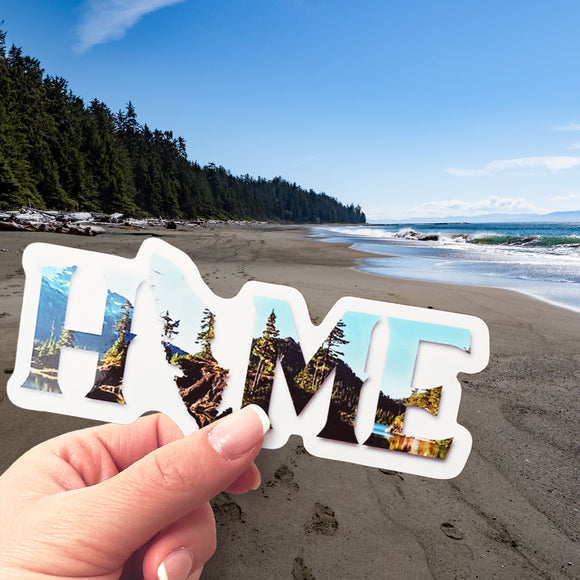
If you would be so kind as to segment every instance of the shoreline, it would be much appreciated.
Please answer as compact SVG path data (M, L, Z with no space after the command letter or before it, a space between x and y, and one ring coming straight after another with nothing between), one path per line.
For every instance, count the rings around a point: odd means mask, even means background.
M446 251L440 246L430 247L429 242L411 240L394 243L386 239L383 244L372 238L368 239L322 226L313 226L313 238L322 241L342 242L357 251L371 251L375 245L381 251L369 259L364 259L360 269L368 273L407 280L441 283L463 286L474 286L509 290L532 297L547 303L580 313L580 279L568 268L568 272L561 273L562 279L555 280L544 269L547 262L539 262L534 266L524 266L522 271L517 268L504 273L504 265L509 264L519 264L518 260L512 261L495 260L496 251L480 262L478 257L463 256L463 252L455 252L460 248L464 248L466 244L444 246ZM489 268L483 272L476 266L489 261ZM473 246L485 249L484 257L493 246ZM520 256L525 265L529 257L524 253ZM433 268L437 262L443 262L443 269ZM571 275L573 275L575 283L567 284ZM391 264L383 259L395 258Z
M262 451L257 462L262 472L262 485L258 491L243 496L221 493L213 502L218 532L218 551L206 566L203 578L265 577L271 569L280 578L329 578L340 568L345 577L471 578L475 577L568 578L579 577L578 536L578 418L580 414L580 314L510 290L415 281L370 274L357 269L364 255L341 243L320 242L307 235L312 226L217 225L187 230L112 230L92 238L60 234L0 232L0 363L4 379L0 397L1 471L33 444L63 432L93 424L86 420L18 409L5 397L6 371L13 366L24 280L20 252L31 242L45 242L133 257L145 236L155 234L189 254L212 291L225 298L235 296L246 281L255 280L294 286L304 295L313 323L319 324L337 299L347 295L478 316L490 326L491 359L487 369L476 375L460 375L462 394L458 420L473 435L473 449L463 473L451 480L436 480L321 459L306 454L295 436L281 449Z
M530 292L516 288L512 288L497 286L488 286L473 284L466 284L451 282L432 282L428 280L422 280L411 278L407 278L400 276L391 276L384 274L380 274L366 270L363 264L354 267L355 271L371 276L376 276L380 278L384 278L395 279L407 282L411 282L437 284L446 285L454 287L467 288L471 287L476 288L504 291L515 293L530 299L536 300L551 307L565 310L576 314L580 314L580 306L576 307L554 301L542 296L534 294ZM388 259L390 256L380 255L380 258L384 258ZM354 251L361 251L354 248L350 248ZM363 250L362 252L368 254Z

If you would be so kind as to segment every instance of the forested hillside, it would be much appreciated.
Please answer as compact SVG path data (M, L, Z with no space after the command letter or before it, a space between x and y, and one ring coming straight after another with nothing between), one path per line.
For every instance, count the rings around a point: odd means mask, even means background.
M65 79L44 74L38 59L24 55L19 47L6 48L6 33L0 30L0 209L14 209L27 205L42 209L54 209L70 211L119 212L136 216L158 216L173 218L249 219L306 223L327 222L362 223L366 217L359 206L345 206L329 195L308 190L277 177L271 180L233 175L223 167L212 164L203 167L187 158L185 141L170 131L153 130L138 121L134 106L129 102L125 110L114 113L102 102L94 98L88 105L71 91Z

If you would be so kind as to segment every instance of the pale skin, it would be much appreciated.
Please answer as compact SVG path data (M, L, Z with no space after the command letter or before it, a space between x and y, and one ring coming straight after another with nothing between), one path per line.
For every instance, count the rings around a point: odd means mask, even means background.
M66 578L173 580L199 578L204 564L215 551L215 523L209 500L224 490L233 493L244 493L260 486L260 474L254 463L269 424L265 413L250 406L184 438L172 420L162 415L146 416L128 426L106 425L67 434L41 444L22 456L0 478L0 578L19 580L42 580Z

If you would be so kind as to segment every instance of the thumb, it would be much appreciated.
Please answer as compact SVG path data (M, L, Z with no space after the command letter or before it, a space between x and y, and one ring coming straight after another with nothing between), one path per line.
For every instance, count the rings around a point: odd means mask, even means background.
M256 405L250 405L205 428L153 451L112 478L94 486L75 493L82 509L76 510L77 518L84 518L85 530L93 538L106 538L105 542L98 547L103 551L108 550L109 562L117 561L121 566L132 553L148 541L161 530L201 506L233 483L248 470L259 451L270 423L264 411Z

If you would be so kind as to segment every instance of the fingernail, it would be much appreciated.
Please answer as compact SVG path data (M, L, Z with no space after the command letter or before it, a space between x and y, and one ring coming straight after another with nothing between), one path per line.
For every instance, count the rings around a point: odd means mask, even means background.
M271 426L267 415L263 409L257 405L252 404L245 407L241 410L228 416L216 423L208 435L208 439L213 448L223 457L228 460L236 459L257 445Z
M188 548L182 547L169 553L160 565L157 572L158 580L184 580L188 579L193 570L194 560L192 553Z

